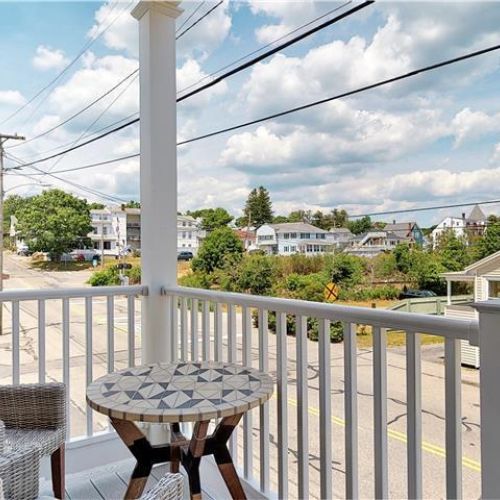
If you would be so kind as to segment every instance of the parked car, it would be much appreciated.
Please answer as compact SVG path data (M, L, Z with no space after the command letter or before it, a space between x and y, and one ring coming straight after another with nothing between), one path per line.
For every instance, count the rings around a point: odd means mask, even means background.
M17 248L17 255L22 256L27 256L31 255L32 252L29 249L27 245L23 245Z
M430 290L423 290L410 289L402 291L399 297L401 299L413 298L417 298L436 297L437 295L436 293Z
M193 253L189 251L182 251L178 253L177 258L178 261L189 261L193 259L194 257Z

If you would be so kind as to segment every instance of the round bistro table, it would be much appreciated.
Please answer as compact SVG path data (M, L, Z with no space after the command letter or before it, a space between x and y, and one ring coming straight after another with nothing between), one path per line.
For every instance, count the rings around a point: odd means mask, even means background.
M273 382L269 375L241 365L213 362L195 363L155 364L121 370L102 377L90 384L87 390L87 401L91 408L109 417L115 430L137 460L125 495L126 499L138 498L142 493L154 464L170 462L172 472L178 472L181 463L187 472L192 500L201 498L199 467L202 456L213 455L223 478L233 498L244 499L245 495L227 447L227 442L244 413L268 400L273 393ZM171 423L171 444L152 446L140 429L134 424L138 422ZM194 427L191 439L187 439L180 431L180 422L194 422ZM211 436L207 435L210 419L221 418Z

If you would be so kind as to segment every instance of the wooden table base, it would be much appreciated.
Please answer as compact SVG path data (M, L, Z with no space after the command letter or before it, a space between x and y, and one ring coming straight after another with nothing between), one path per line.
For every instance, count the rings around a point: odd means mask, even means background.
M137 460L124 499L136 499L140 497L144 489L153 465L160 463L171 462L171 472L178 472L180 463L187 472L189 483L191 500L201 499L201 488L199 472L199 465L203 456L213 455L222 476L233 499L244 500L246 497L227 446L227 442L241 418L242 414L222 418L211 436L207 436L209 421L201 421L195 423L191 440L186 439L180 430L179 424L171 424L172 438L170 445L152 446L144 435L133 422L111 418L111 422L120 437Z

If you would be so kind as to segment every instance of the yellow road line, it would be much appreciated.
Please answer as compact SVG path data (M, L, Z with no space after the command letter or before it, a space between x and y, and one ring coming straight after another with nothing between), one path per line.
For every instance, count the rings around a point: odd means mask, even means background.
M423 440L422 443L422 450L430 454L444 458L446 457L446 450L439 446ZM464 467L475 472L481 472L481 466L479 462L473 459L463 456L462 459L462 463ZM407 436L405 433L391 429L387 429L388 437L406 444L407 442ZM332 423L340 426L345 427L345 420L334 415L332 418ZM314 416L320 417L320 412L319 408L308 406L308 413ZM298 403L295 399L289 398L288 403L293 406L297 407ZM274 399L276 396L272 395Z

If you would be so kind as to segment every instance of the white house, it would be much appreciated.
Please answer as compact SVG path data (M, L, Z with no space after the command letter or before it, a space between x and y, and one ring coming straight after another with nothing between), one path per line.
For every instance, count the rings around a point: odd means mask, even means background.
M484 231L487 225L487 217L479 206L475 205L467 217L464 212L461 217L449 216L445 217L436 227L432 232L432 237L433 247L436 247L440 237L446 231L452 230L458 238L464 237L467 241L467 238L470 234L480 236L484 234Z
M328 231L319 228L307 223L297 222L299 223L266 224L257 229L256 234L256 243L257 247L269 254L288 255L298 253L302 253L308 255L322 254L333 250L334 242Z
M346 247L345 252L354 255L371 258L381 253L393 250L399 243L403 243L408 240L390 231L382 230L371 230L354 237L350 241L348 247Z
M206 236L206 232L200 227L200 221L190 216L184 215L178 215L177 220L177 248L178 252L185 251L190 251L195 255L197 253L202 241Z
M345 247L354 236L349 229L341 227L342 228L331 228L328 232L328 237L334 244L338 248Z
M141 211L137 208L129 208L107 207L103 209L91 209L91 223L94 230L89 234L95 250L102 254L115 256L124 251L135 250L141 250ZM199 221L189 216L177 215L177 251L191 251L195 256L206 233L200 228Z
M466 305L459 305L451 304L452 288L452 282L470 283L473 288L474 302L481 302L500 298L500 251L497 252L474 263L467 267L463 271L455 272L449 272L442 275L447 280L448 300L448 304L445 310L445 316L458 319L477 319L478 315L477 311L471 307ZM462 360L463 364L479 367L479 348L466 341L462 341Z

